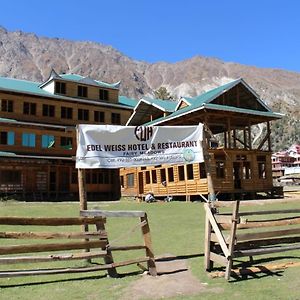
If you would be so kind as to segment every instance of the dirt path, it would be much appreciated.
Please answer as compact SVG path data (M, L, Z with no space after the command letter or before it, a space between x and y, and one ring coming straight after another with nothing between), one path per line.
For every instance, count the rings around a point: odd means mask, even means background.
M209 291L215 293L221 293L223 289L210 289L206 283L201 283L197 278L193 276L187 265L186 260L174 258L172 255L164 255L165 259L161 259L156 262L158 273L158 277L153 277L145 274L139 279L132 283L125 291L121 299L129 299L133 300L146 299L159 299L185 295L194 295Z

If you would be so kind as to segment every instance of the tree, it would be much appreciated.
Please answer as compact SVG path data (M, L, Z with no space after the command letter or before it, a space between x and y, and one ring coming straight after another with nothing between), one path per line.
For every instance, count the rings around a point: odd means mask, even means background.
M169 92L166 87L162 86L158 89L159 90L154 91L155 98L160 99L166 100L170 100L174 98L173 97Z

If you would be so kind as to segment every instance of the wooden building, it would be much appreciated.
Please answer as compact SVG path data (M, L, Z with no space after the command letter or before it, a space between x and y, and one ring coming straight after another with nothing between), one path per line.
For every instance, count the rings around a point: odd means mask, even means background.
M152 100L140 100L127 124L132 125L194 125L203 122L211 136L208 140L211 172L215 191L219 199L240 198L255 198L258 192L273 195L277 193L282 194L273 185L272 178L270 122L282 117L280 113L275 113L264 103L250 86L241 78L193 98L181 98L178 103L174 103ZM142 197L150 191L157 197L163 198L168 196L200 199L208 194L208 189L205 164L187 164L185 165L160 165L152 167L145 167L121 169L121 183L123 195ZM256 127L260 124L260 130Z
M114 124L125 125L130 116L137 101L119 95L119 83L111 84L74 74L57 74L53 69L48 79L42 83L0 77L0 196L12 195L19 198L33 200L78 199L77 172L75 168L75 161L71 159L75 154L76 140L75 126L79 123L102 124ZM88 170L86 174L87 191L90 199L119 199L120 195L119 170Z

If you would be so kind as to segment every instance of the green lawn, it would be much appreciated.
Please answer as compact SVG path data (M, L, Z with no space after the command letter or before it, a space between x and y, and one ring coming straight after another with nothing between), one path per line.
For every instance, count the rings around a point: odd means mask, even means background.
M226 282L224 278L210 279L203 269L204 223L204 211L202 203L187 203L179 202L146 204L126 200L116 203L89 203L89 208L95 208L110 210L143 210L148 213L155 255L169 254L187 257L187 261L193 273L200 281L208 284L208 291L192 297L179 297L174 299L268 299L300 299L300 268L292 268L277 272L271 275L258 274L245 280ZM130 283L140 278L138 274L115 279L107 278L104 272L82 273L82 274L38 276L0 279L0 299L23 299L57 299L122 299L122 292ZM78 216L79 203L23 203L22 202L0 202L0 216ZM139 229L134 231L135 225L134 219L108 219L107 227L110 241L115 244L134 244L142 239ZM282 260L295 261L300 261L300 251L296 251L275 255L283 259L275 262L282 262ZM134 257L135 252L123 252L115 256L115 261ZM140 271L135 265L118 269L119 273L127 273ZM224 290L216 294L210 291L215 288ZM295 204L283 204L284 208L292 208ZM273 205L270 209L279 209L279 205ZM7 230L3 227L0 231Z

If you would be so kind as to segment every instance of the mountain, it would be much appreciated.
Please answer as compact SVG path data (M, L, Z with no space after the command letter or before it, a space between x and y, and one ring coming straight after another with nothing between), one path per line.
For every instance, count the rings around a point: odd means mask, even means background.
M160 62L152 64L132 59L109 46L97 43L85 41L71 41L63 39L39 37L31 33L23 33L22 31L10 32L0 26L0 76L4 76L41 82L47 78L52 67L59 73L75 73L101 80L111 82L121 81L121 94L130 97L140 98L144 95L150 95L161 86L165 86L171 94L177 97L184 96L194 96L212 88L238 78L243 77L266 102L275 111L287 114L282 120L273 122L273 142L275 150L283 149L296 142L300 142L300 73L268 68L260 68L229 62L224 62L218 59L199 56L175 63Z

